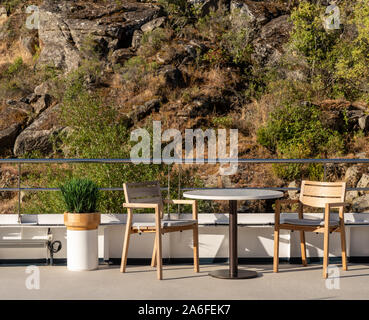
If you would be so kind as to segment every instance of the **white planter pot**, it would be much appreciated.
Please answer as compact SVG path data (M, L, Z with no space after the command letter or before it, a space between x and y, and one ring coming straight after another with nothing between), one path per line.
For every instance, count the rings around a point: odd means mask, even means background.
M68 270L73 271L83 271L94 270L98 268L98 229L92 230L67 230L67 266Z

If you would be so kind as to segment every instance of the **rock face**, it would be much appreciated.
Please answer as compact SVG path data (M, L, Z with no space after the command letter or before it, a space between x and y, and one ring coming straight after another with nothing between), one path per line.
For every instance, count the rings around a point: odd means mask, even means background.
M148 115L154 110L159 112L160 104L160 100L158 99L153 99L149 101L148 101L142 105L136 106L134 107L132 112L129 114L129 118L136 122L141 120Z
M255 52L253 55L254 59L263 65L273 65L277 63L282 56L283 52L283 46L288 40L290 31L292 27L292 24L289 20L289 15L284 15L279 17L272 20L261 28L260 35L257 39L253 41Z
M46 130L45 134L52 134L54 130L48 131L53 127L49 124L55 124L57 118L55 113L50 114L49 109L52 103L52 98L48 94L40 95L33 93L18 100L8 100L3 108L0 109L0 152L10 149L16 152L16 155L20 155L25 152L32 151L32 142L26 143L24 139L28 141L40 140L42 135L43 134L33 132L36 129L41 128ZM34 144L36 150L49 150L46 148L40 147L40 145L46 145L46 142L40 143L38 142Z
M233 22L238 26L244 26L246 22L249 31L252 44L254 48L253 59L262 65L272 65L278 62L283 53L283 46L288 40L292 25L288 18L289 9L287 5L282 3L279 1L261 1L239 0L231 0L230 5L230 10L234 15Z
M13 152L15 156L20 156L26 153L34 151L39 151L43 153L49 153L52 149L52 144L51 137L62 129L57 123L58 114L60 113L60 107L61 106L57 105L49 108L44 112L42 113L40 117L36 120L19 135L16 139Z
M128 1L116 1L112 0L87 2L81 3L74 1L45 0L40 7L40 19L39 38L41 46L41 52L39 62L41 64L51 64L57 67L70 71L77 68L86 50L86 46L90 46L94 51L103 53L105 57L107 52L116 50L122 48L127 48L131 46L133 33L151 20L155 19L162 15L160 7L153 4Z
M264 25L273 19L285 14L288 10L288 5L284 4L279 1L262 1L240 0L231 0L230 4L230 8L233 12L237 10L242 14L246 16L249 20L255 24L260 25Z

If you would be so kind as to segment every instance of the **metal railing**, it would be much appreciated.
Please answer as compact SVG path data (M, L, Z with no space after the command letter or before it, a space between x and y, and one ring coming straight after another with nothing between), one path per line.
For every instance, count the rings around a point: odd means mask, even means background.
M160 159L161 162L168 164L168 185L161 189L167 191L169 197L170 191L170 172L169 168L171 164L182 164L186 165L191 164L198 165L205 164L240 163L263 164L322 164L324 169L324 180L326 179L327 169L327 164L360 164L369 164L369 159L342 159L338 158L334 159L246 159L242 158L236 159L203 159L200 164L198 159ZM17 187L11 188L0 188L0 192L10 191L11 192L18 192L18 222L21 223L21 191L33 191L37 192L42 191L59 191L59 188L35 188L21 187L22 164L65 164L88 163L115 164L122 163L133 164L135 159L115 159L106 158L102 159L0 159L0 164L17 164L18 168L18 176ZM285 187L252 187L252 189L264 189L285 191L294 190L299 190L299 188ZM200 188L181 188L181 169L179 172L178 195L182 191L198 189ZM112 187L110 188L100 188L101 191L123 191L123 187ZM369 188L348 188L347 191L369 191ZM138 159L141 161L148 161L147 165L152 164L154 160L160 160L158 159ZM242 189L251 189L246 187ZM201 188L204 189L212 189L210 188Z

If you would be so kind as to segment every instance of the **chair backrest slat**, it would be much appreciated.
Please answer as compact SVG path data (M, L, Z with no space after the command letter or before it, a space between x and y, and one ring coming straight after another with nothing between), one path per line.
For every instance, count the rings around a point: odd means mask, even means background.
M160 186L158 181L151 181L153 182L130 183L126 183L125 182L123 186L126 200L127 203L158 203L162 205L162 200Z
M324 208L327 203L344 202L345 200L346 186L346 182L328 182L306 181L302 181L300 197L300 201L305 205L320 208Z

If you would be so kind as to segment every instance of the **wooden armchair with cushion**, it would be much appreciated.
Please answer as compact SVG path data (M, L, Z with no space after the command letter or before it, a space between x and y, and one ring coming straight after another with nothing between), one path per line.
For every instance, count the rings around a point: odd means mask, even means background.
M163 200L161 194L159 182L155 181L153 182L131 183L125 183L123 187L126 201L123 205L127 210L128 213L125 233L120 271L125 272L126 268L127 258L130 236L131 234L140 233L155 233L155 239L152 257L151 266L157 266L157 279L162 280L162 234L176 231L193 230L193 243L194 271L199 273L198 223L197 202L194 200ZM177 204L188 204L192 205L192 220L176 219L168 220L163 220L163 207L164 203ZM144 209L146 208L155 209L155 221L151 222L133 222L133 209Z
M310 232L317 232L324 233L323 278L327 278L327 272L329 256L329 234L332 232L339 232L341 237L342 259L342 264L343 270L347 270L346 253L346 248L344 214L346 186L346 182L326 182L302 181L300 196L299 200L276 200L275 219L274 244L274 260L273 271L278 273L279 255L279 232L283 229L300 231L300 240L302 260L303 265L307 266L305 236L305 231ZM281 203L295 203L299 204L298 217L297 219L288 218L280 219ZM308 206L318 208L324 208L324 219L310 219L304 218L303 211L303 206ZM339 208L339 220L333 220L330 215L332 208Z

